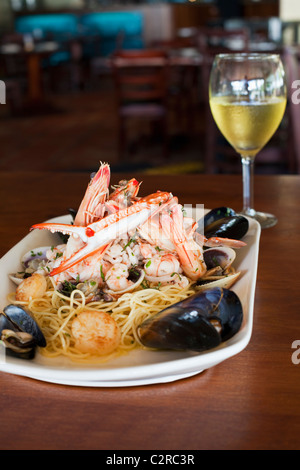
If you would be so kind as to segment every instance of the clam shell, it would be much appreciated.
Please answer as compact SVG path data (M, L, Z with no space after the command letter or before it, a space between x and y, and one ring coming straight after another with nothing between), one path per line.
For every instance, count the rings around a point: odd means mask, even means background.
M230 247L223 246L221 247L217 247L206 249L203 254L205 263L207 267L207 269L211 269L217 266L219 266L224 270L231 266L236 257L236 252Z
M25 268L25 269L30 265L28 264L35 261L35 260L39 261L43 260L47 260L47 258L46 254L49 249L51 249L51 246L42 246L44 247L39 247L31 250L24 254L24 255L21 260L22 264Z
M16 276L13 272L12 274L9 274L9 278L14 284L18 286L19 284L20 286L21 282L25 279L17 277Z
M31 263L33 271L37 270L40 264L43 260L48 261L46 254L49 249L51 249L51 246L42 246L44 247L39 247L29 251L25 253L21 259L22 268L20 268L20 272L25 271ZM12 273L8 275L10 280L17 286L24 280L24 277L17 276L17 273Z
M217 287L223 288L230 289L240 276L241 272L236 272L236 273L228 275L224 275L224 276L218 279L205 282L202 284L197 284L195 288L199 291L203 291L209 289L211 289Z

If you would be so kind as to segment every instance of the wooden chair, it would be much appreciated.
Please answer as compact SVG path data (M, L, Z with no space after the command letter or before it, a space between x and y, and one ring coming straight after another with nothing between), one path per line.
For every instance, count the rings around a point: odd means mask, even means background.
M173 64L169 67L168 76L168 106L174 119L174 123L176 127L176 132L182 133L186 135L194 133L194 125L196 118L196 111L198 103L199 88L198 83L199 67L191 62L188 66L188 54L197 48L196 36L182 37L176 36L170 39L153 41L151 47L164 51Z
M167 87L168 63L165 52L151 49L145 50L125 50L116 52L112 59L112 66L114 79L117 104L117 111L119 130L118 142L119 158L121 158L127 147L127 121L131 119L140 120L147 120L150 122L160 122L163 136L163 152L164 158L168 156L167 108Z

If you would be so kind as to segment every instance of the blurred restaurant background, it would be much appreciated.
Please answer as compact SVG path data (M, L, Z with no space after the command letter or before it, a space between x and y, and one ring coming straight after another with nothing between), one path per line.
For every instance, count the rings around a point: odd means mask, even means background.
M99 161L109 162L113 171L146 172L150 174L195 173L241 173L240 159L224 140L213 122L208 103L208 78L214 55L222 51L272 52L281 54L287 74L288 104L280 127L261 153L257 156L255 172L266 174L300 174L300 106L297 99L298 60L300 37L300 0L193 0L153 1L75 0L0 0L0 135L0 170L93 171L98 168ZM144 84L143 92L134 88ZM128 91L123 96L124 82Z

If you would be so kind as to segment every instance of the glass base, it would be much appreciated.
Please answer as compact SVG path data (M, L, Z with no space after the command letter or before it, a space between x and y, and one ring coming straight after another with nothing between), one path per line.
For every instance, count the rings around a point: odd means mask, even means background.
M252 209L249 210L242 210L240 213L247 216L252 218L258 221L261 226L261 228L268 228L272 227L277 224L277 217L271 214L262 212L258 212Z

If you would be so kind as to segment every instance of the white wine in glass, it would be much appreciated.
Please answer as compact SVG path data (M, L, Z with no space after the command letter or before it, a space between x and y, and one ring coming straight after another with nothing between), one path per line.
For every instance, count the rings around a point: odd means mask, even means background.
M253 173L254 161L257 154L266 144L276 131L283 117L286 106L286 95L285 74L280 57L275 54L220 54L215 57L210 77L209 98L212 114L217 125L223 135L241 157L243 172L243 209L241 213L256 219L263 228L270 227L276 224L277 219L274 215L255 211L253 205Z

